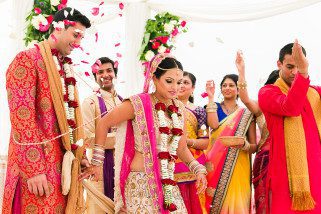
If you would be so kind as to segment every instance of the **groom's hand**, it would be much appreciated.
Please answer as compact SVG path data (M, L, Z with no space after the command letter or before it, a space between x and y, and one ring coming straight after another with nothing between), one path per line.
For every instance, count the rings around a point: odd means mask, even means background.
M43 196L44 194L48 197L50 194L48 184L48 182L45 174L39 174L27 180L27 183L29 192L34 194L37 196Z

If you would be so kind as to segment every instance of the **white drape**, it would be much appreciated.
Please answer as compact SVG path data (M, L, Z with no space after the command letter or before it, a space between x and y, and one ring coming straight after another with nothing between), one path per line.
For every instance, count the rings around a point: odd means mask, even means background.
M141 64L138 59L138 55L140 48L145 29L145 25L146 21L150 16L150 10L145 3L141 2L136 2L125 5L125 40L126 46L124 54L124 58L125 80L126 83L125 88L125 97L142 92L143 88L143 80L144 82L143 72Z

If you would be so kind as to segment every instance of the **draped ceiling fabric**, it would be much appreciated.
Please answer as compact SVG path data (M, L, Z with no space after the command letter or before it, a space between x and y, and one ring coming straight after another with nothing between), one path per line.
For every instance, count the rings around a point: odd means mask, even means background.
M179 16L186 20L211 23L226 22L237 22L253 20L269 17L288 12L318 3L320 0L263 0L259 1L255 0L227 0L223 1L203 0L105 0L105 5L108 5L109 12L104 16L93 20L93 27L117 17L119 12L118 5L121 1L125 6L124 12L125 22L125 45L124 58L125 88L125 92L124 97L141 92L143 87L143 69L139 61L138 56L144 32L144 28L146 21L151 15L151 11L163 12L167 11ZM24 48L24 31L26 26L25 19L33 4L33 0L0 0L1 4L11 1L12 5L11 22L12 30L10 34L10 43L11 47L6 54L5 61L7 61L0 66L3 74L12 58L16 53ZM90 9L91 6L100 4L102 0L73 0L69 0L70 4L73 1L77 7L81 7ZM2 74L1 83L0 94L6 94L5 87L5 78ZM10 129L6 128L9 130L4 129L4 142L8 142ZM10 127L9 117L5 116L3 123ZM6 108L1 113L4 115L9 115L8 109ZM6 147L1 147L0 154L5 154Z

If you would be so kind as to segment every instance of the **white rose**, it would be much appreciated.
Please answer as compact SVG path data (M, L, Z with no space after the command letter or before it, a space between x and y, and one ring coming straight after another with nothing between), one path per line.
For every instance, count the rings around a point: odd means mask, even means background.
M52 6L56 6L60 4L60 0L50 0L50 2Z
M46 18L41 14L38 15L33 17L31 21L31 23L34 27L35 29L39 30L40 28L40 22L43 25L48 25L48 22Z
M158 48L158 52L160 53L164 53L166 51L166 47L162 45Z
M171 33L173 31L174 27L174 25L170 23L165 23L164 26L164 30L169 33Z
M151 60L155 55L153 51L149 50L150 51L147 51L145 55L145 59L148 61L152 61Z
M176 20L172 20L171 19L170 24L175 25L178 23Z

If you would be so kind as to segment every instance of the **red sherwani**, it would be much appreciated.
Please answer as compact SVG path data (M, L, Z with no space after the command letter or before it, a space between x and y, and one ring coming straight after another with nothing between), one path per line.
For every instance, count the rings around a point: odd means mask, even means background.
M11 134L8 155L8 163L2 214L8 214L14 212L20 207L22 213L64 213L67 198L61 194L61 173L63 153L63 147L60 139L54 140L42 145L19 145L13 141L13 136L21 143L37 143L54 138L60 134L56 113L55 113L51 96L47 74L41 53L35 47L26 51L20 52L9 66L6 76L7 80L6 85L7 89L11 123ZM27 179L39 174L46 174L50 191L50 195L47 199L46 196L38 197L28 191ZM13 196L21 194L20 200ZM15 202L13 207L13 198Z
M309 86L310 80L305 78L299 74L297 74L287 95L284 95L278 87L273 85L267 85L260 90L258 99L259 105L263 112L266 120L271 139L270 160L267 181L268 189L270 193L270 211L273 213L280 213L284 214L289 213L321 213L321 145L320 138L311 107L306 96ZM298 116L301 115L305 133L308 165L311 193L316 203L314 211L298 212L291 211L291 202L287 172L286 157L284 134L284 117L291 117ZM321 87L314 87L318 91L321 95Z

